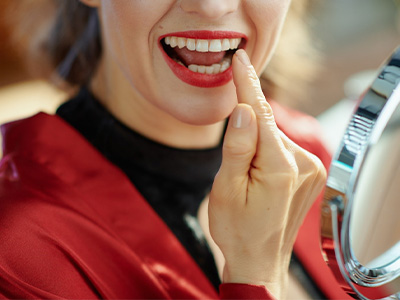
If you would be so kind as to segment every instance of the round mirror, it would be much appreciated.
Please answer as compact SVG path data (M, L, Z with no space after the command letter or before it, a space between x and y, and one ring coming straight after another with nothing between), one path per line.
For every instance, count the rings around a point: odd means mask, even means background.
M370 88L363 96L350 121L338 151L332 161L321 211L321 238L323 255L342 287L353 297L361 299L400 299L400 47L384 66Z
M360 173L356 193L354 194L353 207L350 218L350 225L349 229L350 245L356 259L363 265L369 268L381 268L395 261L398 257L400 253L400 136L400 106L398 106L389 121L376 144L371 148L367 158L364 163L363 172Z

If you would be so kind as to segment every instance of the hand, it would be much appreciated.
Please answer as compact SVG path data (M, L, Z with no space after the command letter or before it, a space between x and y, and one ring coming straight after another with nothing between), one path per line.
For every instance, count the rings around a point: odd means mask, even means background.
M239 104L232 113L224 140L222 165L216 177L210 194L209 211L209 222L211 235L225 257L223 281L229 282L265 285L278 299L282 299L288 276L288 268L292 250L298 230L308 210L325 184L326 174L325 168L317 157L298 146L288 138L277 128L272 111L261 89L259 79L244 50L238 50L233 59L233 74Z

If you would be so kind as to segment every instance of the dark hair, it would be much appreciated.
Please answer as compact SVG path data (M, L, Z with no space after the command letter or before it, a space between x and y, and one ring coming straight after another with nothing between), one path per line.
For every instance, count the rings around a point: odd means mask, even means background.
M46 6L53 9L48 22L37 30L38 34L29 37L33 45L28 52L39 54L39 58L44 57L49 64L47 72L53 71L52 78L61 79L73 86L87 84L96 70L102 51L99 18L96 9L83 4L78 0L18 0L19 6L25 8L20 12L19 27L27 28L27 24L34 24L38 22L37 16L29 22L25 17L33 11L43 11ZM280 42L274 57L261 77L261 81L265 94L270 97L279 96L278 99L292 98L292 94L286 94L284 87L290 82L290 93L294 94L296 99L307 98L301 95L305 90L305 84L311 72L307 76L307 70L313 70L312 55L303 49L310 49L308 33L304 19L304 15L311 0L295 0L291 5ZM303 53L299 53L296 49L301 49ZM44 61L36 58L35 61ZM37 66L33 69L37 71Z
M34 77L42 77L49 79L58 84L63 81L72 86L87 84L96 70L102 51L98 14L96 9L83 4L78 0L18 0L11 3L9 7L8 22L14 31L13 37L14 43L26 59L27 66Z
M52 64L57 67L57 72L60 77L69 83L75 85L80 85L88 83L94 72L98 64L102 51L100 35L100 28L97 11L96 9L83 5L80 1L74 0L57 0L57 16L50 32L49 38L44 46L52 60Z

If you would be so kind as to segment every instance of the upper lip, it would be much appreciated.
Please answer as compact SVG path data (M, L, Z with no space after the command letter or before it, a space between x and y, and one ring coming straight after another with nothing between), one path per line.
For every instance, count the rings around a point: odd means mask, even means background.
M223 39L242 38L247 41L247 36L244 34L239 32L231 31L216 31L200 30L196 30L194 31L187 31L175 32L162 35L159 39L160 41L164 38L168 36L182 37L186 38L199 39L209 39L207 40L216 39Z

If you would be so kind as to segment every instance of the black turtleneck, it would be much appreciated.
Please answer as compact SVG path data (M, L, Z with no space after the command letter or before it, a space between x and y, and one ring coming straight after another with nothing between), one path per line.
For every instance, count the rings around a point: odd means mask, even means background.
M128 128L111 115L95 98L88 89L82 88L78 95L58 108L57 114L79 131L83 136L109 160L123 171L139 191L177 237L216 288L220 283L214 260L198 222L197 213L200 204L210 190L214 177L220 166L222 154L221 144L216 148L200 150L187 150L173 148L153 141Z

